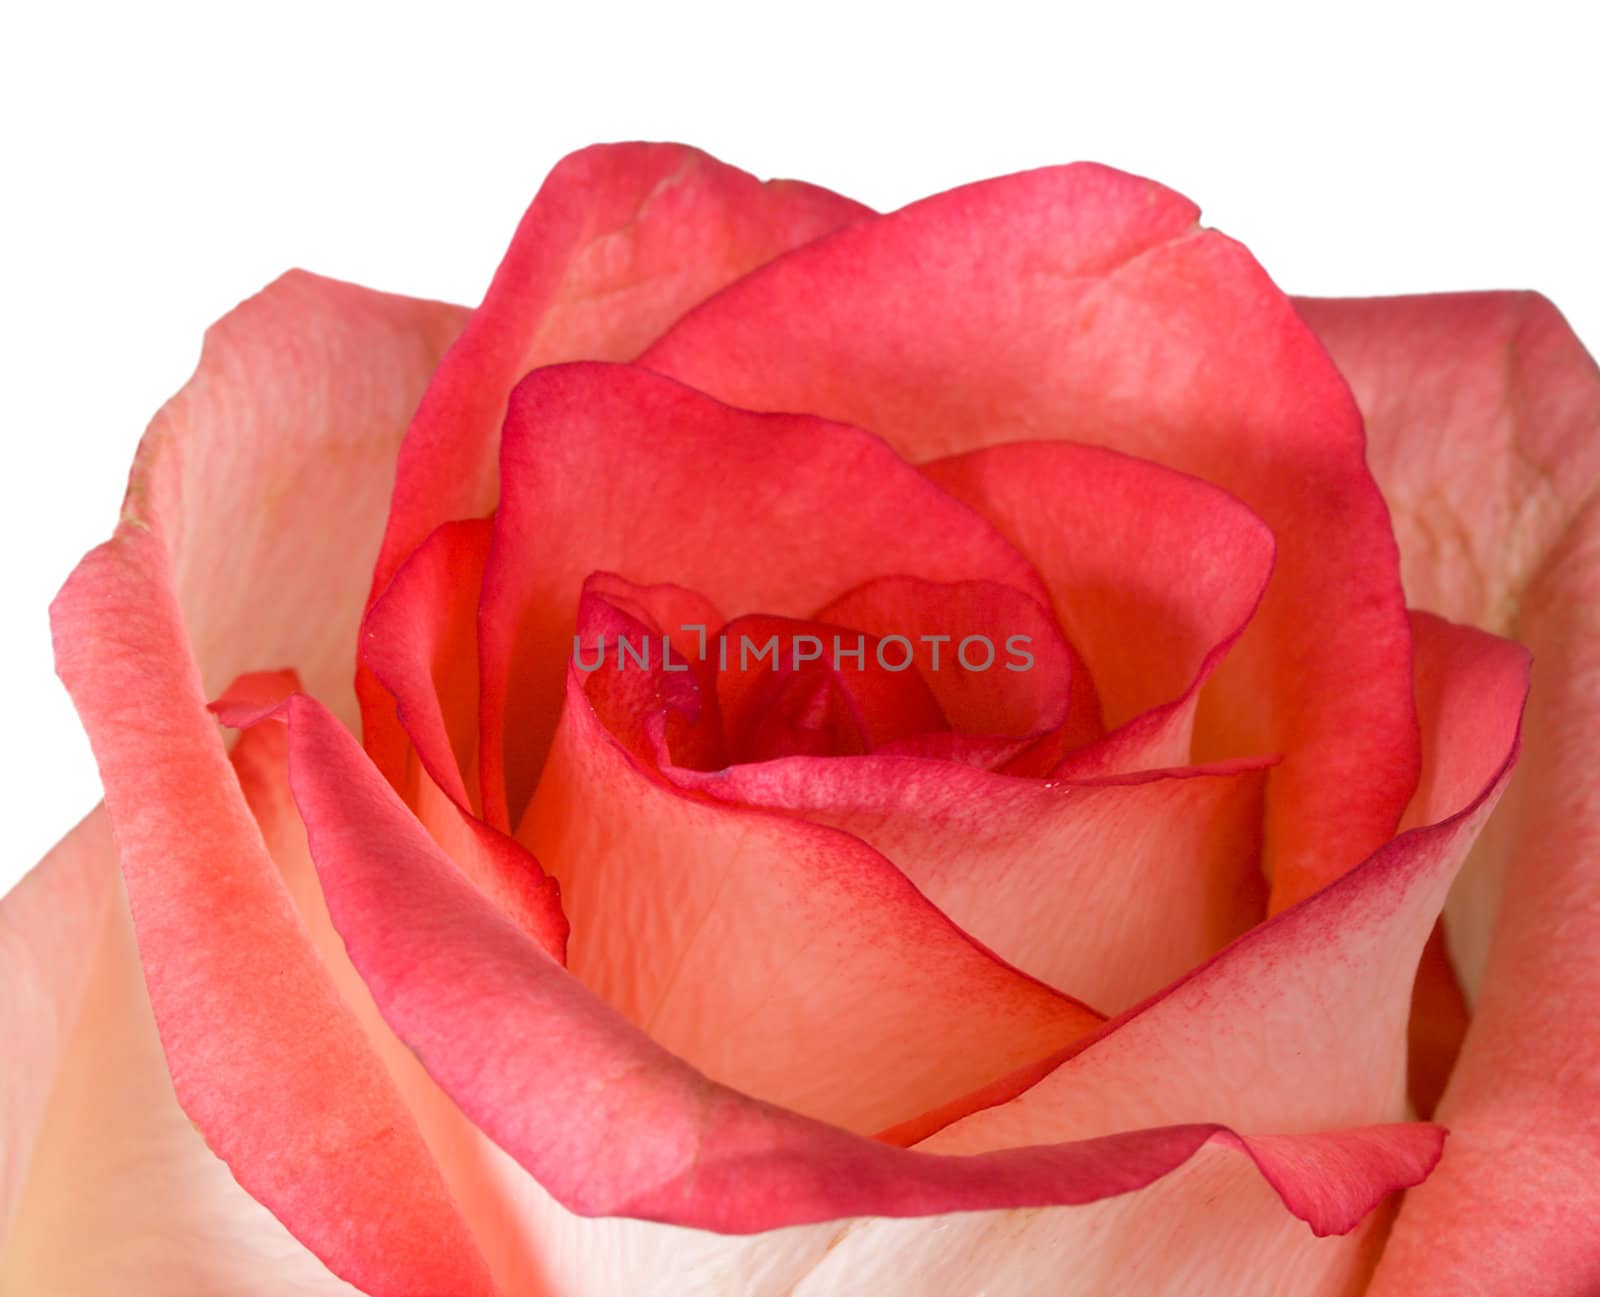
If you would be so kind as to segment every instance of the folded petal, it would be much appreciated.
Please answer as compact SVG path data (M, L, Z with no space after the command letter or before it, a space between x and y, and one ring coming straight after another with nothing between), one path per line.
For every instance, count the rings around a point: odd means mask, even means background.
M568 966L582 981L667 1049L733 1089L867 1133L900 1122L1050 1053L1101 1024L1102 1016L1001 964L943 917L890 862L851 835L789 817L697 799L647 774L603 728L574 670L563 720L520 836L559 881L574 931Z
M353 1297L358 1291L336 1277L236 1182L178 1107L149 1008L105 812L97 809L0 903L0 1037L6 1041L0 1192L0 1291L21 1294L145 1293L149 1297L184 1297L199 1292L226 1297L273 1297L288 1292L327 1297Z
M1353 866L1390 837L1415 783L1419 757L1405 614L1386 510L1366 466L1360 418L1344 382L1288 302L1239 244L1196 226L1194 206L1157 185L1099 167L1078 166L1025 173L951 191L780 257L683 318L640 362L729 401L755 409L806 410L874 430L913 461L1016 440L1068 439L1115 448L1198 476L1230 491L1263 519L1277 540L1276 569L1260 611L1211 682L1201 757L1285 754L1269 788L1266 847L1275 908L1293 902Z
M696 590L729 617L755 612L804 617L836 595L876 577L907 573L942 582L985 580L1010 584L1043 600L1038 578L1026 561L981 517L946 495L870 433L806 416L760 415L728 407L670 379L628 365L572 364L536 370L519 384L508 413L502 447L502 490L480 612L484 802L490 822L511 824L530 794L560 707L582 584L599 569L641 584L672 582Z
M1594 1029L1594 1006L1600 1003L1600 815L1594 789L1594 740L1600 729L1600 663L1594 650L1600 618L1600 497L1595 497L1523 595L1520 631L1536 657L1523 764L1501 810L1513 848L1471 1023L1436 1113L1454 1132L1438 1185L1404 1205L1374 1286L1375 1294L1448 1294L1471 1282L1486 1294L1560 1296L1600 1286L1600 1245L1592 1225L1600 1206L1600 1045Z
M1016 1098L971 1115L933 1138L931 1146L965 1152L1083 1136L1131 1125L1212 1119L1252 1131L1309 1131L1392 1121L1404 1115L1409 1007L1418 963L1454 876L1510 777L1527 683L1527 654L1509 641L1414 613L1419 695L1424 711L1428 763L1411 819L1420 825L1398 836L1337 882L1254 928L1204 965L1112 1022L1053 1067L1017 1077L1009 1086ZM990 1101L1009 1097L996 1085Z
M99 765L154 1012L178 1101L240 1184L335 1272L369 1293L492 1293L486 1269L401 1099L342 1002L301 926L245 801L205 702L169 573L165 516L129 522L78 566L52 608L57 664L85 723Z
M1600 1179L1600 1044L1588 1024L1600 995L1600 815L1594 793L1595 732L1600 731L1600 436L1600 371L1555 308L1536 294L1483 293L1448 296L1297 303L1352 383L1367 420L1373 467L1393 511L1408 595L1420 605L1518 636L1535 656L1522 766L1451 899L1445 929L1450 952L1473 1004L1472 1021L1438 1111L1454 1134L1435 1180L1404 1207L1374 1286L1378 1294L1563 1294L1600 1288L1600 1242L1594 1229Z
M1002 958L1049 985L1110 1012L1119 1012L1206 959L1261 918L1265 899L1259 869L1262 788L1267 767L1263 762L1155 773L1120 779L1067 781L1018 778L942 761L876 754L846 761L797 757L709 773L672 768L666 773L682 786L740 804L794 813L856 835L887 857L955 924Z
M472 811L480 805L477 784L478 714L477 635L476 615L493 529L487 518L444 523L410 554L362 620L359 661L392 696L401 729L378 731L393 738L397 746L376 751L375 735L367 735L367 749L414 803L417 784L426 777L462 809ZM401 765L414 753L416 769Z
M1089 667L1107 726L1121 732L1067 761L1070 773L1093 774L1188 765L1200 689L1247 626L1260 603L1273 569L1274 540L1266 525L1241 503L1217 487L1145 460L1070 442L1029 442L990 447L926 464L922 468L941 487L985 516L1034 563L1049 590L1058 619Z
M1101 705L1088 666L1065 637L1050 609L1010 586L985 581L943 585L903 576L877 579L840 597L817 615L822 619L909 641L914 659L954 730L963 735L1032 739L1032 744L1000 744L1001 752L1024 748L1029 771L1050 769L1063 753L1101 737Z
M468 1116L522 1164L566 1207L583 1215L626 1215L732 1233L859 1215L924 1215L953 1211L1085 1202L1140 1188L1181 1165L1211 1140L1247 1153L1290 1209L1320 1232L1348 1230L1392 1189L1415 1182L1437 1154L1441 1132L1430 1125L1251 1141L1211 1122L1133 1131L1063 1144L962 1157L930 1156L852 1134L721 1087L662 1049L549 957L467 884L337 721L307 697L296 696L279 709L289 724L291 781L333 920L385 1019Z
M401 452L388 531L372 583L376 595L406 556L441 523L484 514L494 506L500 427L512 387L531 368L573 360L631 360L685 311L778 254L872 214L868 208L813 185L783 180L763 182L696 149L676 144L629 143L594 146L569 155L551 172L519 225L485 298L434 375Z
M395 455L406 423L429 375L466 315L461 308L385 294L293 271L238 307L208 332L197 370L186 386L156 415L139 448L124 504L124 525L160 527L172 559L171 580L208 697L247 671L294 665L303 681L343 717L354 715L350 679L356 628L382 531Z
M1193 1297L1222 1293L1232 1297L1345 1297L1358 1290L1382 1243L1384 1215L1375 1212L1344 1236L1316 1236L1288 1211L1255 1165L1226 1147L1208 1146L1171 1174L1142 1190L1077 1206L1019 1212L973 1212L925 1221L862 1220L836 1235L828 1252L793 1290L793 1297L848 1297L861 1292L903 1297L932 1293L981 1293L986 1297L1095 1297L1126 1293L1146 1297ZM1335 1196L1356 1180L1355 1170L1377 1140L1402 1146L1423 1128L1400 1128L1321 1135L1320 1156L1294 1167L1295 1175ZM1431 1162L1429 1146L1417 1139L1413 1166L1402 1178L1421 1177Z

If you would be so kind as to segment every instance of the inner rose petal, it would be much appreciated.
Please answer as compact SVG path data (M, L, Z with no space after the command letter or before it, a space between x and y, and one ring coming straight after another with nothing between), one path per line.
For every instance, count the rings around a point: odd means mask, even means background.
M1059 622L1089 666L1110 735L1098 746L1065 754L1059 775L1089 776L1189 765L1201 688L1251 621L1273 570L1274 539L1266 524L1237 499L1210 484L1151 462L1104 449L1067 442L1017 442L950 457L924 466L924 471L948 492L983 513L1028 557L1043 577ZM1210 756L1244 756L1248 752L1216 752Z
M704 717L693 672L669 672L658 658L623 671L569 667L568 701L537 791L517 835L559 882L572 933L567 949L569 969L651 1037L706 1074L741 1091L867 1134L960 1096L964 1077L984 1084L1006 1072L1000 1060L1034 1061L1099 1025L1100 1015L1001 962L950 922L883 856L852 835L779 814L721 803L669 783L637 748L671 718ZM594 594L583 606L588 627L644 627Z
M843 623L782 618L754 614L734 619L719 632L716 687L727 740L727 764L765 760L802 753L818 756L858 755L916 735L947 731L950 727L937 698L914 663L886 655L883 641Z
M909 572L940 582L980 580L1010 585L1046 602L1044 587L1028 562L980 515L947 495L870 433L806 416L759 414L726 406L671 379L632 366L574 363L533 371L512 394L502 442L502 491L479 611L483 796L486 817L497 826L514 823L530 795L557 720L582 582L596 569L621 573L637 583L676 582L696 590L731 616L756 612L804 617L832 596L880 576Z
M817 616L917 644L925 677L955 736L885 745L885 750L940 757L983 766L1002 765L1016 773L1044 773L1067 752L1098 738L1102 733L1099 702L1089 670L1065 636L1048 607L1013 587L991 582L936 583L909 576L890 576L868 582L830 602Z

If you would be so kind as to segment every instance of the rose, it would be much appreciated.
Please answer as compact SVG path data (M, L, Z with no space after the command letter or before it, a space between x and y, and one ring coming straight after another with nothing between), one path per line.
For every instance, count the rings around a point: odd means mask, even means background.
M1371 1291L1587 1292L1600 1277L1593 1231L1597 1045L1581 1026L1600 979L1592 776L1598 392L1593 364L1542 299L1505 295L1289 305L1247 256L1166 189L1098 168L1060 168L968 187L883 219L809 186L764 186L687 149L629 146L579 153L551 175L476 314L291 275L228 317L142 446L119 533L80 565L55 607L59 664L93 739L108 798L5 903L8 1078L2 1275L22 1291L328 1291L405 1292L1290 1292ZM577 672L570 644L723 622L780 633L1037 635L1038 669L1015 676L718 672L676 639L690 671ZM1540 657L1520 770L1491 820L1516 748L1525 659L1509 642L1403 608L1393 536L1411 604L1522 638ZM1451 1018L1452 963L1471 994L1471 1027ZM1450 894L1448 961L1434 920L1473 842L1475 857ZM239 740L226 750L204 703L216 695ZM1397 1216L1373 1207L1414 1184Z

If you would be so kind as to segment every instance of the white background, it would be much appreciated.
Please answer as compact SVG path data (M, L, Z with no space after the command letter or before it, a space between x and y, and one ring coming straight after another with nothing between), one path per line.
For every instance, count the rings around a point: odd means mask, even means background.
M684 139L759 174L808 178L885 208L963 181L1045 163L1091 158L1157 177L1201 202L1209 222L1244 240L1290 291L1349 294L1533 286L1555 298L1594 350L1600 339L1600 280L1595 261L1595 37L1579 4L1434 9L1355 5L1018 7L838 4L600 7L574 0L555 10L439 4L423 15L392 5L13 6L0 35L0 330L4 330L0 485L4 698L0 769L5 811L2 890L98 797L90 753L51 667L45 607L79 555L111 532L128 463L145 420L193 368L203 327L284 269L295 265L405 293L475 302L524 206L560 155L591 141L641 137Z

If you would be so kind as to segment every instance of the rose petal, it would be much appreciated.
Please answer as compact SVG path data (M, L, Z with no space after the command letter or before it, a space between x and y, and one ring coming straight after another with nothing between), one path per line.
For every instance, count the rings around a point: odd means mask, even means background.
M794 1297L846 1297L865 1292L893 1297L966 1292L991 1297L1103 1297L1107 1294L1135 1294L1139 1297L1210 1297L1214 1295L1292 1294L1296 1297L1345 1297L1358 1291L1383 1240L1384 1212L1370 1214L1350 1233L1334 1237L1315 1235L1287 1211L1257 1167L1224 1147L1208 1146L1172 1173L1141 1191L1077 1206L1021 1212L969 1212L926 1221L862 1220L833 1236L828 1252L792 1291ZM1376 1143L1393 1142L1397 1161L1410 1155L1404 1144L1416 1127L1324 1136L1323 1156L1294 1166L1294 1175L1308 1183L1341 1185ZM1424 1152L1406 1178L1425 1175L1430 1161Z
M1015 736L1042 740L1025 746L1028 771L1050 769L1063 753L1098 738L1102 732L1099 700L1088 667L1063 635L1049 609L1014 588L989 581L939 585L903 575L875 580L832 601L817 617L882 635L898 635L911 641L917 665L955 731L971 736ZM1013 755L1008 769L1018 769L1019 758ZM1018 745L1005 744L1000 749L1012 753Z
M163 515L125 522L115 538L83 559L52 607L58 668L83 718L101 773L153 1006L176 1091L185 1111L240 1183L334 1271L370 1293L491 1293L487 1272L404 1105L336 993L298 921L246 805L205 703L170 577Z
M1255 515L1224 491L1149 461L1078 444L1033 442L991 447L927 464L923 470L944 489L990 519L1035 565L1050 592L1059 622L1084 657L1098 691L1105 723L1118 732L1093 748L1073 754L1059 774L1088 775L1188 765L1200 688L1249 624L1273 570L1273 535Z
M1042 596L1034 570L982 518L947 496L871 434L805 416L757 415L723 405L669 379L626 365L573 364L537 370L520 383L510 405L502 446L502 495L480 612L484 800L491 823L509 823L526 802L558 714L582 582L600 569L639 583L670 581L695 589L730 618L750 611L798 617L873 577L910 572L935 581L992 580ZM501 761L507 773L505 798L497 803Z
M407 420L432 370L466 315L461 308L385 294L292 271L211 327L194 377L157 414L140 445L124 505L124 526L160 526L172 556L172 582L208 697L247 671L294 665L309 688L347 719L354 714L349 680L356 628L383 526L394 459Z
M682 319L641 361L736 404L760 409L807 410L874 430L914 461L1014 440L1070 439L1113 447L1203 477L1236 495L1265 521L1277 539L1277 567L1260 612L1213 679L1202 758L1284 753L1270 787L1266 845L1276 908L1292 902L1353 866L1389 838L1414 786L1419 761L1405 617L1387 514L1364 461L1360 419L1343 381L1289 304L1240 245L1195 226L1194 206L1156 185L1097 166L1034 171L952 191L798 250L750 275Z
M732 802L795 813L856 835L887 857L956 925L1010 963L1053 987L1109 1011L1120 1011L1203 961L1261 917L1265 891L1258 873L1261 799L1265 768L1262 763L1151 774L1126 779L1067 782L1016 778L946 762L885 755L843 761L797 757L711 773L667 768L677 784Z
M896 656L887 667L878 658L879 639L847 623L750 614L730 621L718 636L715 688L729 746L725 765L806 750L820 756L859 753L919 735L949 730L939 699L916 668L902 669ZM835 726L847 742L828 741ZM727 645L727 667L722 667L723 642ZM816 728L819 718L835 724Z
M1397 837L1336 883L1250 931L1202 967L1113 1021L1037 1080L1041 1068L990 1088L990 1106L935 1137L933 1147L966 1151L1080 1137L1133 1124L1214 1119L1253 1130L1315 1130L1394 1120L1404 1112L1410 992L1421 954L1456 872L1509 778L1527 683L1527 655L1511 642L1420 613L1412 614L1429 761L1411 817L1421 825Z
M21 1294L137 1293L151 1297L182 1297L199 1292L237 1297L275 1297L286 1292L332 1297L357 1293L299 1245L272 1214L243 1191L179 1109L150 1012L105 813L98 810L61 843L0 905L0 1035L6 1042L4 1147L0 1170L0 1291Z
M1060 1145L953 1158L924 1155L856 1136L720 1087L655 1045L510 925L463 880L343 728L309 698L297 695L281 709L290 729L291 781L335 924L386 1020L463 1110L570 1209L586 1215L621 1214L736 1233L854 1215L900 1215L1088 1201L1142 1187L1181 1164L1210 1139L1248 1152L1290 1208L1321 1232L1349 1229L1389 1191L1417 1180L1437 1154L1441 1132L1430 1125L1251 1141L1210 1123L1129 1132Z
M0 1116L0 1241L5 1238L23 1191L35 1140L66 1053L107 914L115 894L115 851L103 805L86 817L0 903L0 967L8 994L0 1000L0 1039L10 1042L11 1062L5 1071Z
M783 180L763 182L698 150L677 144L626 143L594 146L569 155L553 169L519 225L483 302L435 373L402 448L388 530L372 582L376 595L401 563L440 523L486 514L494 505L499 431L514 384L532 368L573 360L630 360L688 309L776 255L871 214L871 209L813 185Z
M1593 1096L1600 1088L1600 1043L1589 1024L1600 997L1600 820L1593 791L1594 737L1600 726L1595 651L1600 602L1600 372L1554 307L1535 294L1487 293L1359 301L1302 301L1298 305L1350 379L1368 422L1372 465L1393 511L1407 589L1415 603L1519 636L1536 658L1522 766L1450 902L1446 939L1474 1006L1472 1024L1438 1112L1455 1133L1435 1181L1405 1204L1374 1286L1380 1294L1564 1294L1600 1288L1600 1239L1592 1225L1600 1206L1600 1130Z
M870 1131L899 1122L1041 1057L1099 1025L1101 1016L1005 967L949 923L888 861L852 836L785 817L702 801L648 776L604 730L574 673L551 755L520 836L560 882L574 931L569 967L582 981L667 1049L735 1089L852 1129Z
M363 618L359 661L393 697L397 716L421 768L390 774L414 803L417 783L426 777L462 809L472 812L480 805L477 786L478 698L476 615L493 529L488 518L442 524L409 555ZM373 759L387 769L393 762L376 752Z

